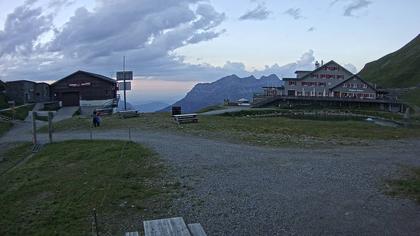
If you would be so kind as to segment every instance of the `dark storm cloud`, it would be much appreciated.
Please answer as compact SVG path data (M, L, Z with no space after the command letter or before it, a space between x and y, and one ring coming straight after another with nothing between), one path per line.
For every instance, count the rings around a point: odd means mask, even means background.
M267 19L270 15L271 13L264 4L259 4L257 7L247 12L238 19L241 20L263 20Z

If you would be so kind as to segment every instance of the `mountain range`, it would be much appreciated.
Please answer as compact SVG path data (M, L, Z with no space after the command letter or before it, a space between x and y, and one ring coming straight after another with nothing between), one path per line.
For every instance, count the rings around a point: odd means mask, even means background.
M236 101L242 98L245 98L251 100L254 93L261 92L263 86L282 86L283 82L275 75L273 74L268 76L263 76L259 79L252 76L241 78L236 75L232 75L224 77L212 83L200 83L194 86L192 90L182 99L172 105L173 106L182 106L182 113L189 112L195 112L198 110L209 106L223 103L225 99L229 99L231 101ZM161 111L169 111L172 106L169 106Z

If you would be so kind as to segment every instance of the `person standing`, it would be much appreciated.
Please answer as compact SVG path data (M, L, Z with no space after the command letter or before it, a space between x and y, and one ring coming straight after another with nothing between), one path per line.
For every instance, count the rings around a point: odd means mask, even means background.
M92 120L93 126L96 127L98 126L98 119L97 112L95 111L93 111Z
M101 122L100 115L100 113L98 112L96 112L96 121L97 127L99 127Z

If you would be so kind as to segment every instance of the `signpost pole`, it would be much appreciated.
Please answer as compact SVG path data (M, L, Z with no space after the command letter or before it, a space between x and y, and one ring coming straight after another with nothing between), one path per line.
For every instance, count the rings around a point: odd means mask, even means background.
M125 68L125 55L123 58L123 75L124 91L124 110L127 110L126 97L126 83Z

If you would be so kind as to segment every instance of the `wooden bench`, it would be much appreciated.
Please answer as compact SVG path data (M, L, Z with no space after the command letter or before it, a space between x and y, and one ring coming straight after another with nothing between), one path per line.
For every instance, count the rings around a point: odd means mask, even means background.
M121 111L117 112L118 117L121 118L126 119L124 118L129 118L136 117L140 116L140 113L138 111L134 110L128 110L126 111Z
M193 113L191 114L185 114L177 115L173 115L174 120L179 124L192 123L197 123L198 121L198 119L197 114Z
M161 219L157 220L143 221L144 227L145 236L207 236L200 223L190 224L186 225L182 217L174 217L176 218ZM126 232L126 236L136 236L134 235L128 235Z

